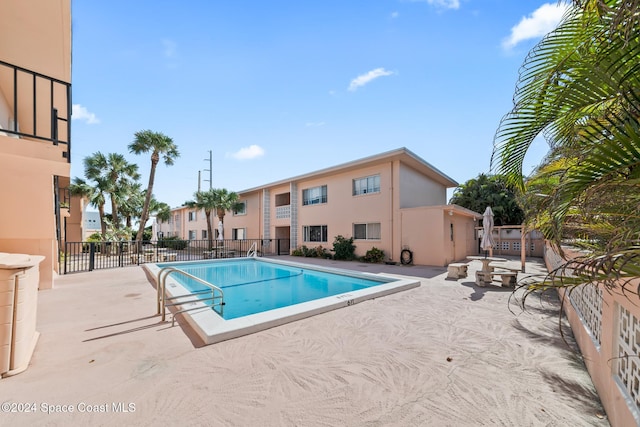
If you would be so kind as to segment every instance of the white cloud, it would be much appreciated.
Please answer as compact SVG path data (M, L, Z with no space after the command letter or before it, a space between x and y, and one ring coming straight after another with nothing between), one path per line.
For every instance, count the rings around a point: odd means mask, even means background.
M392 12L390 16L392 17L390 18L396 18L400 15L399 14L397 11L393 11L395 12Z
M228 157L232 157L239 160L246 160L255 158L263 156L265 154L265 150L259 146L254 144L248 147L244 147L234 153L227 154Z
M325 122L308 122L304 124L306 125L304 126L309 127L320 127L325 125Z
M88 124L99 124L100 120L96 116L94 113L90 113L86 108L79 104L72 104L72 120L84 120Z
M348 90L351 91L355 91L359 87L363 86L380 77L392 75L394 74L394 72L388 71L383 68L377 68L372 70L353 79L350 83Z
M406 1L413 2L418 2L427 3L430 5L442 8L451 9L459 9L460 5L460 1L458 0L408 0Z
M570 7L568 3L548 3L541 6L528 16L522 18L518 24L512 27L510 36L504 40L502 44L504 49L510 49L514 47L522 41L534 38L538 38L543 36L555 29L568 7Z
M164 56L168 58L172 58L176 57L177 53L177 43L169 39L163 39L162 42L164 48L163 51Z

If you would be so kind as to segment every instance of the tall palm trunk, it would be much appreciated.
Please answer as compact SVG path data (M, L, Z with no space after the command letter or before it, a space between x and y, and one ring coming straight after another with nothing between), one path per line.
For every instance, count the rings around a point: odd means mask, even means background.
M213 230L211 222L211 211L209 210L205 210L206 222L207 222L208 234L209 250L212 250L213 246Z
M111 201L112 218L112 222L114 230L118 230L120 227L117 202L116 202L114 193L111 193L110 197Z
M150 172L148 185L145 198L143 209L140 220L140 224L139 229L136 236L136 241L141 241L142 239L145 226L148 219L149 209L153 190L156 167L159 161L159 154L156 152L154 152L151 157L151 168Z
M107 232L106 227L105 217L104 204L102 203L103 204L99 204L98 209L101 227L101 231L103 239L106 235Z

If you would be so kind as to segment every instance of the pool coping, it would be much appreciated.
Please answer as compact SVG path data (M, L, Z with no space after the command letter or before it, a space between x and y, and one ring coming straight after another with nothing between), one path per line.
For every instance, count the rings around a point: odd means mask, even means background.
M329 267L322 267L306 264L272 259L258 258L262 262L337 274L358 278L380 280L386 282L376 286L322 298L272 310L228 320L224 319L203 302L188 302L184 304L175 306L177 310L190 309L182 314L184 318L203 341L208 345L250 334L337 309L350 306L371 299L414 288L420 286L420 280L415 278L397 278L386 275L362 272ZM165 291L168 297L177 297L184 296L187 300L189 291L169 275L166 280ZM152 276L158 287L157 276L161 268L155 263L143 264L144 269ZM161 263L174 265L185 264L211 263L229 261L223 260L192 261ZM254 258L235 258L239 260L251 260ZM181 302L179 297L176 302Z

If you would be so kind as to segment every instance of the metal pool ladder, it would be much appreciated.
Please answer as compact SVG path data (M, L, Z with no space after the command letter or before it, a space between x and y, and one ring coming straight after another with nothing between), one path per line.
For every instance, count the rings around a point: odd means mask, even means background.
M212 301L211 308L223 317L224 301L224 293L222 289L206 281L177 268L169 266L163 268L158 272L156 284L157 288L157 306L158 314L162 315L161 321L165 321L166 313L165 307L180 305L211 300ZM210 288L210 290L200 291L190 293L178 296L167 298L165 293L167 277L173 273L179 273L204 285ZM175 316L182 313L193 310L202 308L200 305L194 307L186 308L175 312L172 318L172 327L175 323ZM199 295L208 294L210 291L211 297L203 298L197 297ZM195 299L182 300L189 297L196 297ZM172 301L179 300L175 302L167 303L167 301ZM215 307L219 307L218 311Z
M251 246L246 255L248 257L256 257L257 255L257 244L255 241Z

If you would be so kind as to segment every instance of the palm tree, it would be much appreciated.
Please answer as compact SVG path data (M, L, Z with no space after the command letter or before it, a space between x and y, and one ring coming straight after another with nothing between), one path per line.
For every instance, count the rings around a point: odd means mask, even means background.
M169 205L163 202L158 202L153 199L151 205L152 205L151 209L155 214L157 219L163 222L165 222L169 220L171 216L171 209Z
M122 189L122 199L119 205L118 211L125 219L125 228L132 229L133 218L138 218L142 210L145 197L144 192L142 189L142 184L135 182L136 183L131 183L126 187Z
M640 217L636 214L640 201L640 65L638 58L640 39L636 32L640 25L640 0L576 0L556 29L542 40L529 54L524 63L516 90L513 110L503 118L496 134L492 165L526 192L525 201L536 206L524 207L529 213L529 220L544 224L543 232L559 246L561 239L571 237L588 246L592 253L575 264L578 282L603 280L605 284L613 286L640 274ZM553 149L541 166L525 185L522 168L523 160L533 140L540 135L546 136Z
M105 236L107 231L107 225L105 219L105 211L104 207L105 203L105 198L104 191L98 186L93 186L91 185L81 178L75 177L72 183L69 187L70 194L86 198L92 206L98 208L101 227L101 232L102 236Z
M105 155L100 152L97 152L92 155L85 158L84 161L86 177L95 181L104 188L104 191L109 194L111 205L112 225L115 231L120 229L120 221L118 209L119 202L126 197L126 193L128 189L140 176L137 170L138 166L127 161L123 155L116 153L110 153Z
M194 208L204 210L207 224L209 250L213 249L213 234L211 217L211 213L218 208L216 195L213 189L205 191L201 191L194 193L195 200L186 202L185 205Z
M137 241L141 241L146 223L149 217L149 209L153 190L156 168L162 155L165 165L172 165L175 159L179 157L179 153L176 146L171 138L161 133L148 130L144 130L135 133L135 139L128 147L130 152L136 154L148 153L151 152L151 166L145 200L140 218L140 223L136 238Z
M239 195L234 192L230 192L226 189L212 189L214 195L215 205L216 214L220 222L224 224L224 217L227 211L231 211L235 209L239 208Z

